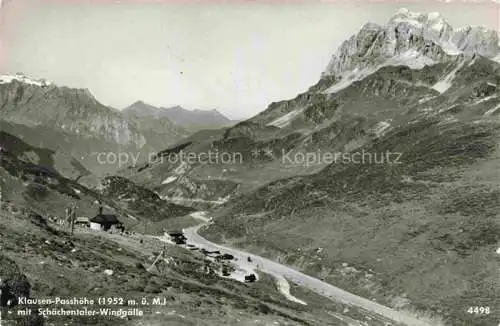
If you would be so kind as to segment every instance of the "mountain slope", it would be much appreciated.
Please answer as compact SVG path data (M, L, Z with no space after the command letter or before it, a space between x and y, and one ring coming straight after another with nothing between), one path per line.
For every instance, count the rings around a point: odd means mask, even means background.
M490 262L496 258L500 231L499 153L497 144L500 134L500 120L479 119L468 122L449 122L439 119L423 119L396 128L373 146L362 148L367 153L378 153L380 159L386 152L403 153L398 164L366 162L362 164L334 163L313 176L297 177L274 182L249 195L234 200L218 211L218 217L207 233L217 240L221 235L225 240L281 260L306 272L324 277L333 283L390 304L406 297L406 308L414 307L444 317L450 325L484 325L497 319L499 315L476 317L468 315L462 307L474 302L486 306L494 304L495 291L500 285L496 276L498 264ZM342 278L344 263L357 269L350 279ZM365 278L364 273L377 274L377 281Z
M292 100L274 103L259 115L226 131L221 144L266 143L276 155L271 161L281 163L282 168L299 165L303 167L302 175L272 181L254 191L239 194L216 211L215 223L203 234L214 240L227 242L286 263L296 268L354 292L399 309L415 311L429 315L437 325L442 318L447 325L464 326L494 324L499 317L497 312L486 315L468 314L466 306L496 306L496 290L500 285L498 278L497 248L500 241L500 204L499 179L500 153L497 142L500 137L500 65L489 58L498 53L497 38L487 31L471 32L467 40L456 43L456 52L452 53L447 42L454 42L453 30L445 26L441 30L449 36L433 39L421 30L422 19L439 17L402 11L390 20L389 27L365 26L360 33L342 45L318 83ZM375 52L377 44L386 44L386 40L395 40L395 52ZM394 39L387 37L387 29L397 32ZM366 48L374 50L364 58ZM424 59L416 66L414 58ZM401 52L412 54L401 59Z
M100 164L95 157L100 153L127 151L146 153L161 149L175 142L185 135L175 130L171 131L169 124L159 131L144 130L139 123L130 121L118 111L103 105L96 100L88 90L59 87L44 81L34 81L23 75L9 76L0 76L0 119L12 124L21 125L44 132L40 132L37 142L56 151L60 147L79 160L89 169L98 174L115 170L119 168L116 164ZM20 137L24 137L23 132L25 128L13 128L11 132Z
M20 212L12 205L3 205L0 220L1 239L0 270L2 277L0 300L0 311L3 325L52 325L56 326L71 325L136 326L167 325L222 325L226 324L253 325L257 319L264 325L282 324L291 325L326 325L331 323L333 313L348 321L352 319L342 314L343 305L323 304L317 296L309 295L307 299L316 300L318 304L300 307L285 300L275 287L271 278L263 274L260 282L251 285L224 278L217 275L222 266L221 262L210 262L203 259L204 255L145 237L141 243L129 237L76 232L69 241L67 232L55 228L45 215L24 211ZM124 298L124 303L137 302L135 309L144 312L141 316L133 315L122 318L112 315L90 315L50 316L45 318L34 312L40 309L79 309L83 306L57 303L49 305L17 304L18 297L41 298L51 297L68 298L83 298L96 301L102 297ZM131 305L99 304L98 310L128 311ZM168 253L149 270L158 252L166 249ZM32 308L33 314L25 316L14 313L24 307ZM145 300L152 303L155 298L160 300L160 304L153 304L154 308L150 309L141 303ZM361 314L352 308L348 314L356 317ZM334 325L348 325L347 321L339 322ZM12 300L13 305L7 306L7 300ZM92 305L82 305L90 311Z
M79 177L84 175L85 169L72 158L48 149L34 147L16 137L3 131L0 134L0 185L3 201L16 203L18 205L47 215L63 217L66 208L71 204L77 204L80 216L94 216L100 203L117 213L121 222L132 229L138 225L144 220L152 220L157 221L185 215L193 210L183 206L172 204L155 197L153 192L143 189L124 179L115 182L105 179L104 184L111 186L95 190L84 186L78 182ZM60 174L57 169L69 171L72 167L77 178L70 179ZM128 197L123 199L120 195L123 190L127 190Z
M111 141L121 145L132 145L138 148L144 147L146 139L135 130L120 116L118 112L101 104L92 96L88 90L66 88L53 85L45 86L26 82L25 78L6 80L4 75L0 84L0 103L1 107L0 116L4 120L29 126L35 126L41 124L59 129L66 130L75 134L79 134L83 137L94 138L100 137L106 141Z
M320 304L298 309L280 294L269 277L262 275L261 281L253 286L217 276L224 263L208 261L202 253L180 248L145 235L114 234L78 229L70 235L68 224L61 226L54 219L64 220L64 210L71 204L76 204L78 216L93 217L100 202L108 209L114 209L120 221L126 225L128 231L135 231L136 218L142 220L168 219L192 210L160 201L152 191L139 187L124 179L110 178L100 193L82 186L75 181L62 177L52 167L53 151L33 147L19 139L2 131L0 138L0 187L2 200L0 204L0 270L2 277L0 300L0 312L4 325L47 325L47 320L37 313L38 308L70 309L75 308L92 310L91 305L50 304L24 304L18 301L20 297L35 298L57 297L64 298L84 298L95 301L104 297L124 298L137 301L136 308L144 312L144 316L129 316L122 318L90 315L49 316L50 325L128 325L199 324L202 319L208 325L228 323L253 324L257 317L265 324L312 325L325 325L331 317ZM145 298L150 302L154 298L161 298L161 303L150 309L142 303ZM340 315L344 306L329 304L327 309ZM14 313L21 308L33 309L31 316ZM119 310L116 305L99 304L99 309ZM152 263L161 250L165 258ZM125 202L131 202L131 207L120 207ZM41 158L36 163L33 158L35 153ZM354 309L350 314L359 314Z
M202 125L206 124L208 126L225 126L229 125L233 122L228 118L215 109L211 110L201 110L197 109L191 110L187 110L179 106L173 106L175 107L165 108L166 115L174 122L180 125L185 126L191 126Z
M15 129L25 128L22 133L25 135L31 135L36 139L40 139L39 135L36 131L24 126L8 124L8 123L0 121L0 144L2 144L3 148L18 157L21 157L30 162L48 167L69 178L73 179L89 175L91 174L78 160L68 155L64 152L50 150L42 147L36 147L29 145L26 141L22 141L12 135L12 130Z
M157 119L162 119L167 118L175 124L194 132L205 129L214 129L231 125L236 122L231 120L216 110L201 110L197 109L191 110L187 110L179 106L169 107L171 108L156 107L141 101L137 101L121 111L129 115L145 118L146 117L153 117Z
M149 140L149 145L156 149L161 149L165 148L166 144L173 144L179 140L188 136L190 132L184 128L175 124L167 117L148 115L137 115L132 112L126 111L128 112L123 112L128 121Z
M142 101L137 101L122 110L123 113L141 117L155 116L156 117L165 117L164 111L163 109L146 103Z

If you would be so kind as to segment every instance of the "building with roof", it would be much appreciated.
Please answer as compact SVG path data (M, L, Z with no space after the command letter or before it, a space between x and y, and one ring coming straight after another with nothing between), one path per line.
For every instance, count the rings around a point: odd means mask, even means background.
M75 226L90 227L91 222L90 221L88 217L77 217L74 222Z
M99 230L108 231L112 226L121 227L122 223L120 222L115 214L103 214L102 211L102 207L99 208L99 213L94 217L90 219L90 225L91 229L95 230Z

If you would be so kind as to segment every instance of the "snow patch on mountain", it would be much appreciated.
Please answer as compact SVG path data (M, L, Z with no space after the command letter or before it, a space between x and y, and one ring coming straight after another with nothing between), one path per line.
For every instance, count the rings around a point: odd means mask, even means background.
M387 66L405 66L416 70L424 68L426 66L431 66L437 63L433 60L423 55L415 50L410 50L397 55L389 59L385 62L375 67L367 67L363 69L356 68L352 71L348 71L342 74L339 81L325 91L325 93L335 93L350 86L353 82L359 81L374 73L381 68Z
M492 96L488 96L478 100L473 103L472 105L476 105L490 100L498 97L500 95L490 95Z
M391 58L380 66L406 66L412 69L422 69L426 66L431 66L437 63L437 62L428 57L424 56L415 49L412 49L408 51L397 55Z
M189 165L186 161L182 160L179 166L174 169L173 172L174 173L178 175L185 174L187 171L189 167Z
M431 87L435 90L441 93L441 94L447 91L451 86L457 72L464 66L465 62L466 61L462 61L452 71L434 85Z
M450 41L449 40L447 41L442 41L441 44L440 44L442 48L446 53L447 54L451 56L456 56L461 54L462 53L458 47Z
M373 68L369 68L361 69L356 68L354 71L345 73L341 78L339 82L335 84L331 87L326 90L325 93L335 93L350 86L353 82L359 81L363 79L377 70Z
M421 104L422 104L429 101L430 100L436 97L437 96L428 96L424 97L418 100L418 103Z
M26 84L33 85L41 87L44 86L48 86L52 84L52 83L43 79L38 80L34 79L32 79L22 74L18 74L14 75L0 75L0 84L6 84L11 83L15 80Z
M457 107L459 106L456 104L452 104L454 105L448 106L446 107L438 110L437 112L438 114L442 114L448 111Z
M279 128L283 128L290 124L291 121L303 111L303 109L296 109L273 121L267 124L269 126L274 126Z
M177 181L177 176L171 176L167 178L161 183L164 184L168 184L174 182L176 179Z
M377 136L375 137L380 137L384 135L388 130L391 126L390 122L393 120L387 120L385 121L380 121L373 129L373 133Z
M500 104L498 104L498 105L491 109L490 109L484 113L484 116L490 116L494 113L498 111L500 108Z

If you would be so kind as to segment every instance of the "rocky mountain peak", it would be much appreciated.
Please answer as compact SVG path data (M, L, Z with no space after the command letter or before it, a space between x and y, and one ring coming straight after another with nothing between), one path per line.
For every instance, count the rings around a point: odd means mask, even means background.
M159 108L144 102L145 101L139 100L129 106L125 108L124 108L122 112L126 114L130 114L140 116L161 116L163 112L163 110Z
M352 79L354 75L375 70L384 65L392 65L396 64L419 68L423 65L430 65L440 62L445 62L458 55L471 56L475 54L492 57L499 53L498 36L496 32L483 27L474 27L470 26L454 30L443 16L436 12L427 14L412 12L407 9L400 9L388 21L384 26L372 23L365 24L358 33L343 42L331 59L321 77L328 77L332 76L339 80Z
M39 86L48 86L52 84L52 83L44 79L34 79L29 77L22 73L17 73L14 75L0 75L0 84L6 84L11 83L15 81L25 84Z
M387 26L392 28L396 27L397 28L400 24L408 27L414 34L425 37L424 39L432 41L438 44L448 43L453 34L453 29L443 16L436 12L434 12L427 14L411 12L407 9L401 9L392 17L390 19Z
M465 26L467 27L460 28L455 31L452 37L452 42L464 53L468 55L478 54L487 57L492 57L499 54L499 40L498 33L483 26Z

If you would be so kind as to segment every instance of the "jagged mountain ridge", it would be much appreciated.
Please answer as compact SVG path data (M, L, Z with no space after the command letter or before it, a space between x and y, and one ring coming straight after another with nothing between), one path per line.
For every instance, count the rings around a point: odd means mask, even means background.
M232 120L228 118L221 113L217 109L207 110L203 110L197 109L191 110L187 110L179 106L173 106L175 107L166 108L167 115L175 122L181 125L187 125L200 124L205 123L209 125L224 125L231 124Z
M444 80L463 67L464 63L479 55L495 60L500 51L498 45L498 34L494 31L478 26L470 26L454 30L439 13L424 14L410 12L405 9L401 9L383 26L371 23L365 24L360 31L341 44L331 59L317 84L295 99L273 103L267 109L250 120L261 125L266 124L283 127L289 125L291 121L302 116L304 106L292 105L301 97L318 97L325 93L328 98L336 97L337 93L386 66L406 66L414 70L420 70L427 66L436 66L439 71L439 64L450 64L449 69L440 72L439 80Z
M205 128L204 127L212 129L229 125L234 122L215 109L211 110L202 110L198 109L190 110L185 109L180 106L176 106L167 108L153 106L142 101L138 101L123 109L123 113L139 117L144 117L167 118L179 126L197 131Z
M2 75L0 85L0 104L2 108L0 112L0 119L29 126L36 126L42 124L90 138L102 138L103 140L115 142L119 145L132 145L141 149L146 143L145 137L138 132L116 111L99 103L87 89L73 89L66 87L58 87L52 84L48 86L30 82L26 82L27 78L9 78Z
M160 150L174 143L189 133L169 122L159 121L148 119L139 120L125 115L119 111L101 104L87 89L75 89L56 85L47 81L31 79L21 74L12 76L6 75L0 76L0 119L9 123L27 127L31 130L39 130L39 138L31 142L35 145L48 147L57 151L62 150L79 160L90 170L99 175L103 173L117 170L119 166L99 164L96 159L96 153L127 151L146 154ZM33 138L31 134L24 134L27 128L12 128L11 132L22 138L26 137Z
M131 114L137 116L145 116L166 117L164 110L158 107L151 105L139 100L130 105L121 111L127 114Z
M322 76L341 75L347 71L351 71L355 69L361 70L370 64L380 64L396 56L405 54L412 50L416 51L415 56L427 59L431 62L447 62L451 56L462 54L469 56L476 54L488 57L493 57L499 53L499 40L497 32L478 26L468 26L454 30L449 24L444 17L437 13L426 14L411 12L406 9L401 9L383 26L371 23L364 25L360 31L342 44L332 58Z

